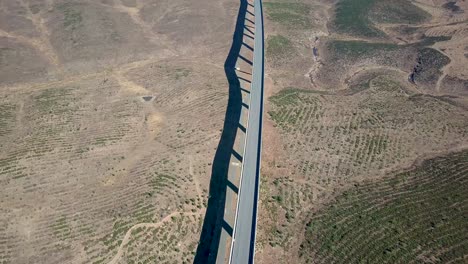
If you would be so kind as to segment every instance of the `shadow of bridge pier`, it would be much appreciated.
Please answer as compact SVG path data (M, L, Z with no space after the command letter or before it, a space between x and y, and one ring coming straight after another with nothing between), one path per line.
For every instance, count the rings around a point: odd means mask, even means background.
M240 4L232 44L224 65L225 74L229 84L228 99L223 128L221 136L212 165L208 202L198 246L195 255L194 263L217 263L217 258L223 260L224 256L218 256L218 252L227 252L222 247L228 248L227 242L222 240L223 230L230 237L232 237L234 212L230 213L233 208L226 208L226 204L230 204L232 199L237 200L238 187L231 179L233 174L240 174L240 168L236 172L232 171L232 162L239 167L242 162L243 145L246 129L246 119L249 104L251 69L252 62L249 56L241 55L242 50L253 54L253 44L250 45L246 42L252 42L254 38L245 32L253 32L250 28L254 27L253 11L248 11L249 8L253 10L253 5L246 0L240 0ZM241 151L236 150L240 140ZM244 70L238 69L241 64ZM226 219L225 214L232 216ZM253 17L248 18L248 14Z

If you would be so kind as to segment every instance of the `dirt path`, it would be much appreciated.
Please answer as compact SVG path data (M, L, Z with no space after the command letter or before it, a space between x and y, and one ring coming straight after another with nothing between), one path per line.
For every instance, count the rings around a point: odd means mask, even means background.
M160 58L152 57L142 60L119 65L115 67L107 68L97 72L78 74L55 81L38 82L18 83L0 86L0 90L5 91L12 92L25 91L23 90L34 91L41 90L69 84L80 81L100 77L104 78L110 76L118 78L120 77L124 85L134 85L131 83L125 83L125 78L124 74L131 70L142 67L152 63L162 62L168 59L171 56L165 56ZM208 60L199 60L199 64L209 65L219 69L223 69L222 65L215 64ZM139 87L125 87L129 90L127 91L140 92L147 89L138 85ZM0 29L0 37L5 36L2 34L8 34L8 33ZM189 61L192 59L183 59L185 60L180 59L179 62Z
M447 75L447 72L451 65L453 61L453 60L448 54L444 53L441 49L434 47L432 47L441 53L446 56L450 59L450 62L446 65L441 68L442 75L439 78L436 84L436 85L435 89L438 94L440 94L440 87L443 80Z
M339 41L359 41L368 43L383 44L390 44L393 42L383 39L376 39L364 38L353 36L343 34L333 33L327 36L330 40Z
M436 91L439 95L440 93L440 87L443 80L446 76L447 75L446 71L447 67L451 64L449 64L445 65L442 69L441 68L442 74L439 78L436 84Z
M28 5L22 1L19 1L19 3L26 11L25 18L31 21L34 26L39 37L28 37L8 32L0 29L0 36L14 39L19 42L29 46L37 50L39 54L45 58L51 65L56 66L60 65L59 58L55 50L51 44L49 39L50 33L48 29L45 24L44 20L39 13L35 14L32 13Z
M157 228L161 227L164 223L168 221L173 217L178 215L181 216L187 216L200 215L204 213L204 209L199 210L201 211L191 213L185 212L180 212L176 211L170 214L165 217L160 221L156 223L140 223L133 226L127 231L119 247L115 256L114 257L108 264L117 264L124 251L124 248L128 243L130 239L132 231L136 229L141 227L150 228Z
M140 15L140 11L143 7L143 5L140 1L136 1L136 7L131 7L127 6L120 0L115 0L113 7L117 10L122 13L126 13L131 19L144 33L147 38L154 44L159 45L163 44L164 47L172 53L172 55L177 54L177 51L171 43L167 36L162 34L158 34L153 31L152 27L153 25L148 23L142 19ZM103 6L105 4L99 3Z
M8 32L0 29L0 37L4 37L13 39L17 41L18 42L31 47L37 50L39 53L41 55L52 65L56 66L58 63L58 59L55 53L51 51L49 47L45 44L43 43L41 39L35 38L31 38L11 33Z
M114 79L117 81L121 88L121 92L126 91L124 92L129 92L133 94L142 95L148 95L151 93L146 88L132 81L125 77L124 73L123 73L119 71L113 74Z

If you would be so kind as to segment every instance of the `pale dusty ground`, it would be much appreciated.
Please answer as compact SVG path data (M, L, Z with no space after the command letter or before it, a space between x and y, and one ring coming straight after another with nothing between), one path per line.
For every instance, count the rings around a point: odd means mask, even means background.
M228 91L223 66L230 44L238 6L237 1L189 1L103 0L99 1L24 0L20 1L0 1L0 180L3 189L0 196L0 263L138 263L191 262L199 238L211 171L211 164L223 123Z

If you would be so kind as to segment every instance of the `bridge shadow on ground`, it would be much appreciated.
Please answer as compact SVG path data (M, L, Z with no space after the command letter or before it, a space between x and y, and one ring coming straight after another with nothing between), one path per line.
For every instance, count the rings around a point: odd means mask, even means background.
M227 188L229 183L228 178L228 173L231 156L234 152L234 145L239 124L242 108L242 98L240 81L235 68L243 43L244 29L248 4L247 0L240 0L240 5L232 45L224 65L225 72L229 85L229 96L223 129L213 163L209 191L209 197L201 234L194 261L194 263L215 263L222 230L227 225L223 219L225 207Z

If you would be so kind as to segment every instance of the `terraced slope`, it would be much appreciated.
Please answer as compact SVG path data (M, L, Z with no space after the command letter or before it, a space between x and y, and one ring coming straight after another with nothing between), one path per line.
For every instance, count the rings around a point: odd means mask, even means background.
M232 20L237 15L238 2L227 0L217 1L141 0L72 1L68 0L17 0L0 2L0 186L0 263L58 263L192 263L199 238L207 200L213 158L223 125L229 86L226 80L223 65L232 36Z
M283 90L270 98L271 105L269 114L280 134L283 143L278 146L277 155L267 161L270 169L264 171L261 194L263 208L267 215L262 220L269 223L263 225L259 248L269 247L273 250L292 252L299 249L300 241L295 234L302 232L300 223L307 222L309 212L317 208L320 203L337 194L336 190L355 182L383 177L390 168L397 168L410 162L426 152L432 152L455 145L463 143L468 134L468 113L463 109L441 98L416 94L387 76L377 75L359 84L359 86L342 93L332 94L294 89Z
M276 0L266 7L267 51L266 93L271 95L265 104L269 115L266 119L261 191L262 198L258 250L258 263L298 263L314 261L320 246L316 244L306 247L304 241L309 240L303 226L310 222L311 214L345 190L357 183L380 180L390 173L409 166L418 158L465 148L468 143L468 115L466 101L466 68L462 62L465 58L468 26L466 22L468 6L466 1L424 0L388 0L286 1ZM327 252L324 257L317 257L317 263L333 263L332 253ZM365 259L346 259L336 255L343 263L366 263ZM300 19L310 23L293 28L288 24ZM351 245L352 250L368 251L367 245L359 245L363 250ZM380 263L384 260L371 259L367 263ZM290 13L295 15L281 17L277 13ZM335 239L341 250L347 247ZM455 239L450 247L458 246L459 241ZM329 250L335 250L331 241ZM422 256L426 262L433 261Z
M212 155L219 135L217 129L222 121L226 94L213 89L213 83L223 84L222 75L211 71L200 71L183 62L159 62L134 69L139 77L129 77L127 73L116 76L103 74L90 79L56 83L28 90L12 92L7 89L0 93L0 147L0 184L4 187L1 195L0 260L10 263L30 263L33 258L40 263L107 263L113 259L127 263L143 261L155 256L160 263L174 259L191 262L201 228L200 224L207 197L207 179ZM148 236L152 237L147 243L137 242ZM147 87L144 82L156 84ZM144 247L139 244L148 244L152 247ZM200 87L193 83L204 83Z
M466 255L468 251L468 183L468 150L453 154L424 161L420 166L378 182L368 182L360 184L342 194L326 208L315 215L306 227L305 241L301 246L301 252L307 263L460 263L466 263Z
M468 135L467 113L462 109L436 97L417 95L398 83L385 76L378 76L360 84L355 90L363 89L362 91L352 95L323 94L300 90L287 89L270 98L273 106L269 112L272 119L279 127L285 143L283 149L290 153L289 157L280 163L289 166L295 174L315 183L328 185L333 182L342 182L358 177L362 177L395 165L408 159L413 159L425 151L435 151L439 148L461 141Z

